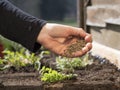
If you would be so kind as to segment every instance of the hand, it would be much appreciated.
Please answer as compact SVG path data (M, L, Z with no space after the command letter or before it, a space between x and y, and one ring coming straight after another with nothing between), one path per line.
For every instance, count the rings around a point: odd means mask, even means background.
M92 38L90 34L86 33L83 29L70 26L58 24L51 23L47 23L42 29L38 36L37 41L37 42L41 44L46 48L55 53L59 55L64 56L64 52L67 48L67 46L68 46L74 42L74 38L72 39L70 39L71 36L75 36L77 37L84 38L84 39L87 43L84 48L80 51L78 51L71 55L71 57L76 57L84 55L85 53L89 51L92 47Z

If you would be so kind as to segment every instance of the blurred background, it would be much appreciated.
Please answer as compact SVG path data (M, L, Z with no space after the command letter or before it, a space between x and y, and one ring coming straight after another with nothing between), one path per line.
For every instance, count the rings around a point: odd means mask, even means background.
M76 23L76 4L77 0L33 0L35 1L31 0L8 0L18 7L24 11L36 17L41 18L48 21L49 22L54 22L63 23L73 25L77 24Z

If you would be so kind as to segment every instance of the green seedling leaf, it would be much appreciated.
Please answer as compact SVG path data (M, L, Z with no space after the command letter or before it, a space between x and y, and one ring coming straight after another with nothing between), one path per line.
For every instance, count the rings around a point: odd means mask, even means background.
M53 70L50 68L42 67L41 72L41 81L48 83L51 83L65 80L69 80L73 78L73 76L76 77L74 75L70 74L70 75L63 74L55 70Z

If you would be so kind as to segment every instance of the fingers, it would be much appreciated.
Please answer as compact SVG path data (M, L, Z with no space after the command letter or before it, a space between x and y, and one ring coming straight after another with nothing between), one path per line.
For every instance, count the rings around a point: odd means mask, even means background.
M88 47L88 50L91 50L92 48L92 43L88 43L87 42L86 47Z
M92 42L92 38L91 34L86 33L85 41L88 42Z
M73 36L75 36L83 38L85 37L87 33L81 28L79 28L71 27L71 30L69 30L69 34Z
M85 38L85 41L88 42L92 42L92 38L91 34L86 33L82 28L71 27L71 30L69 30L69 34L73 36L76 36L81 38Z

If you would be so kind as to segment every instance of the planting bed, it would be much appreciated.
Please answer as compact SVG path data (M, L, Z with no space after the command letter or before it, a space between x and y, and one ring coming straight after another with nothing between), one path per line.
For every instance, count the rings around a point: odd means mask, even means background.
M33 69L32 66L30 66L26 68L22 68L18 71L13 68L10 69L5 71L0 71L0 90L120 90L120 71L117 69L118 68L105 59L101 58L97 56L93 56L95 57L91 57L94 59L94 63L83 68L76 70L75 71L76 74L78 74L77 78L72 80L67 80L55 83L47 84L40 81L38 72ZM54 64L51 59L47 65L48 66L56 66L51 64L53 63ZM46 58L44 58L42 64L45 61L50 60L48 57ZM46 61L44 64L47 63Z

